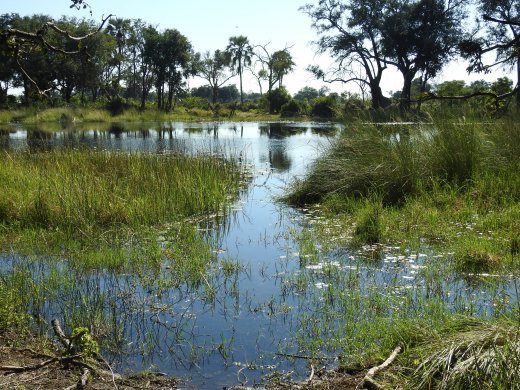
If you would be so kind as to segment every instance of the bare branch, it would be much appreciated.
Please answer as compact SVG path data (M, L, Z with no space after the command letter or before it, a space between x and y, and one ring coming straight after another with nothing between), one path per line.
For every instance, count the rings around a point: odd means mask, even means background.
M515 95L519 88L518 84L513 90L507 93L499 95L495 93L491 92L476 92L466 95L450 96L446 96L438 95L432 92L426 92L424 97L411 102L422 102L432 100L465 100L476 97L490 97L496 100L501 100L506 99Z

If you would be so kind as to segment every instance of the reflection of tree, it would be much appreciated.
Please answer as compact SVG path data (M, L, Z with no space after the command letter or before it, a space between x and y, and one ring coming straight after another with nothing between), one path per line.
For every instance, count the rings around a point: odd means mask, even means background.
M291 166L292 161L288 156L286 151L287 147L286 138L298 132L305 131L305 128L300 128L288 126L287 124L275 123L268 123L259 126L260 132L261 135L268 138L267 155L262 155L260 159L261 161L269 163L270 168L282 171L287 171Z
M9 150L10 148L10 131L11 130L7 129L0 128L0 148L3 150Z
M279 123L268 123L259 126L260 134L269 137L267 138L272 138L279 139L289 137L289 136L305 132L307 128L303 127L291 126L291 125Z
M114 135L117 139L121 138L121 135L125 132L125 128L122 125L115 123L110 125L109 134Z
M286 152L286 148L287 146L285 141L273 141L269 140L269 159L270 167L277 170L282 171L286 171L290 169L292 162L288 156Z
M52 133L44 131L38 130L31 130L27 132L27 136L26 140L28 148L32 152L36 152L47 151L51 150L50 141L52 137Z

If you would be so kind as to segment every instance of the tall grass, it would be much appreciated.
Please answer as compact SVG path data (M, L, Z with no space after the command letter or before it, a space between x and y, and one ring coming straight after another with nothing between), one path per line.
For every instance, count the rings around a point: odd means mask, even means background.
M79 107L70 107L40 108L34 107L18 109L14 111L0 110L0 123L20 122L26 124L37 124L39 125L51 123L91 123L134 122L157 121L192 121L209 120L213 121L218 120L227 121L231 119L244 121L259 120L266 121L279 119L279 115L272 115L261 112L253 111L243 111L239 110L231 112L229 109L222 110L216 113L209 110L195 109L197 108L189 109L181 106L172 111L168 112L161 111L154 108L148 108L144 110L140 110L132 107L123 109L119 112L115 113L98 105L89 108Z
M437 183L456 185L463 185L475 178L475 173L485 165L491 167L490 160L497 157L492 154L498 146L486 151L487 142L485 129L479 125L470 125L463 123L439 122L432 125L421 125L411 126L357 125L349 126L337 142L322 159L318 161L305 180L296 184L293 192L288 197L289 201L300 204L318 201L331 194L340 194L351 197L364 197L377 193L386 204L400 204L410 195L417 195L424 189L428 190Z
M35 226L72 231L88 230L124 225L128 226L153 225L175 221L188 216L219 211L239 188L240 172L236 164L211 156L189 157L175 154L167 155L134 154L86 150L57 150L47 153L10 152L4 151L1 155L0 177L3 187L0 197L0 223L21 228Z
M517 368L520 363L520 343L517 324L499 322L493 323L478 321L467 321L456 327L452 327L447 334L441 334L417 347L413 352L421 361L412 376L410 383L410 388L424 389L428 388L443 389L517 389L520 385L520 373Z
M366 199L380 199L384 207L380 216L384 231L390 233L390 237L381 237L402 241L400 234L408 235L416 233L418 237L445 238L465 226L464 236L472 228L474 233L498 239L498 233L510 237L520 227L514 216L518 214L518 200L520 196L520 127L510 120L493 124L470 124L462 122L442 122L431 125L393 126L357 124L348 127L337 141L313 167L307 177L295 184L286 200L297 205L319 202L324 202L335 213L346 213L351 215L359 222L363 216L358 210L366 208Z

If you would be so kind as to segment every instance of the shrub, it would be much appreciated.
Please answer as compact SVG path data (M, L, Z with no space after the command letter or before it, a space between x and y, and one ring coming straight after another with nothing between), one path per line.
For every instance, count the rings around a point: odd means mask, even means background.
M320 96L312 101L311 106L311 113L313 116L325 118L332 118L336 116L337 112L337 99L333 96Z
M286 103L281 107L280 114L283 117L293 117L301 115L303 110L302 109L301 104L297 101L293 99L290 100L290 101Z
M196 109L209 110L209 101L204 98L196 96L189 96L185 98L184 98L182 102L182 105L186 108L191 110L192 109Z
M284 87L280 87L272 91L266 95L268 100L270 112L273 113L279 113L283 105L289 102L291 99L290 95Z

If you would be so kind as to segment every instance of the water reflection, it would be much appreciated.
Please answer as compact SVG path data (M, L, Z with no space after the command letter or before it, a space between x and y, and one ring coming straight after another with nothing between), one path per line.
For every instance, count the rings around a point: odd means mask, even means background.
M306 361L286 359L279 352L295 353L304 350L312 340L336 338L347 322L377 321L378 316L408 315L413 318L425 310L426 300L431 299L455 312L496 315L499 307L496 303L501 291L510 292L509 279L492 285L473 285L455 277L446 280L444 270L432 267L436 256L450 256L431 253L426 247L415 253L400 253L400 248L377 248L369 260L345 247L326 251L311 236L306 243L299 237L302 227L316 222L319 217L285 207L273 201L293 178L304 173L328 140L323 134L339 126L305 123L165 123L95 126L52 132L26 128L17 128L0 134L2 147L33 152L58 147L77 147L157 153L209 153L238 156L254 166L252 182L225 216L208 220L193 221L214 249L209 274L201 283L172 283L172 265L167 258L157 267L143 270L139 275L79 269L63 259L35 259L14 255L0 255L0 273L3 277L16 267L29 276L24 296L31 296L31 286L61 285L50 289L44 300L31 302L30 312L40 319L60 318L64 323L95 324L96 333L105 341L105 352L121 371L151 369L186 378L197 388L214 389L246 380L250 387L274 369L286 372L293 371L302 378L307 375ZM330 355L338 354L331 346ZM440 264L450 264L441 258Z
M268 168L283 172L291 170L295 153L305 152L316 154L307 145L317 139L334 135L340 126L334 124L300 123L204 123L161 122L130 124L119 123L92 125L85 124L65 131L58 127L53 130L27 126L14 128L1 133L1 147L8 149L27 150L31 152L39 152L61 147L76 148L92 148L112 150L139 151L156 153L173 152L196 153L210 153L224 155L247 156L252 164L268 165Z

